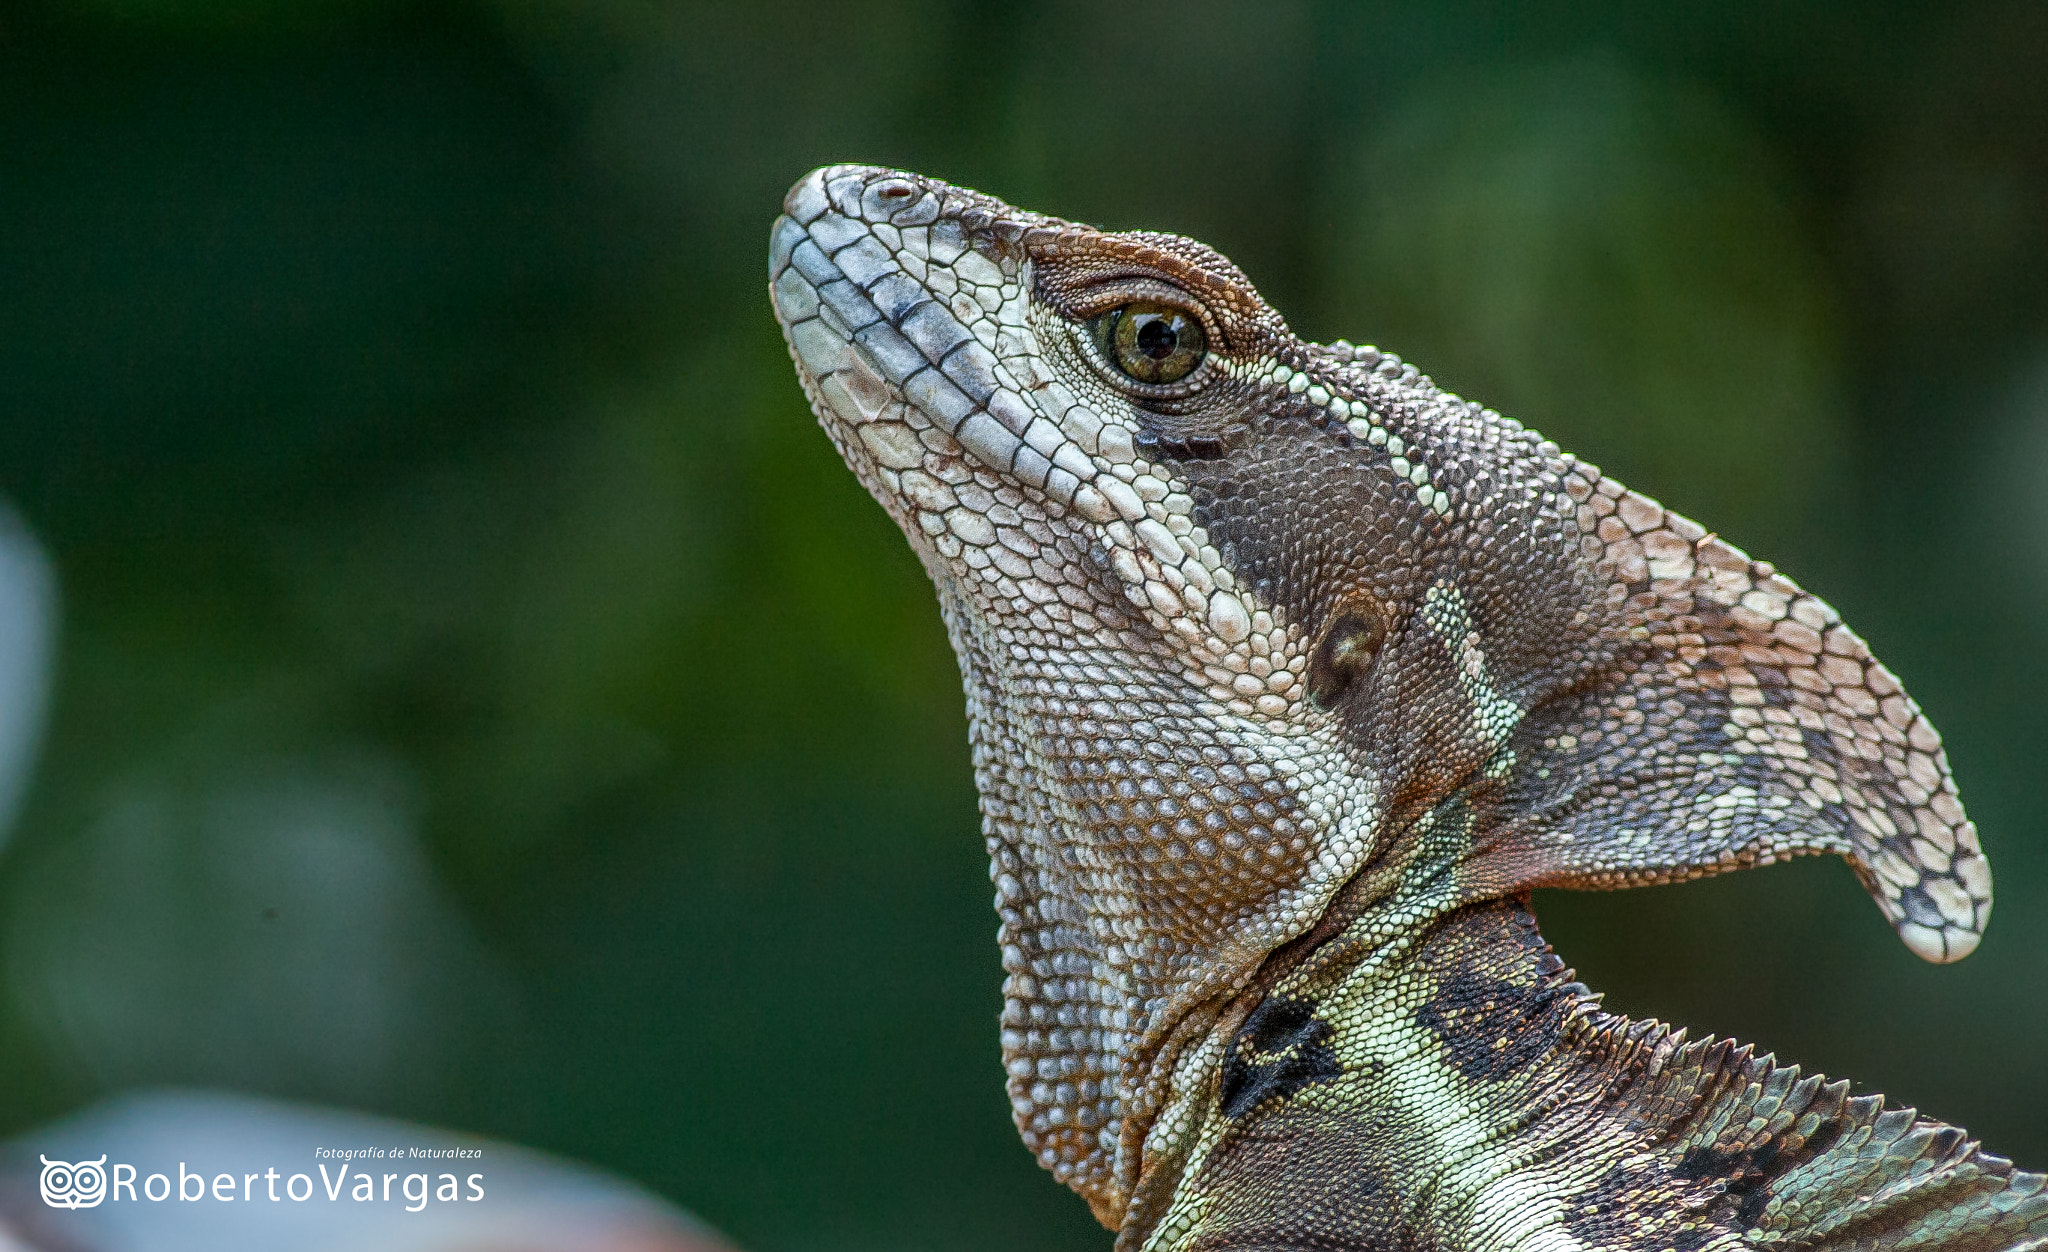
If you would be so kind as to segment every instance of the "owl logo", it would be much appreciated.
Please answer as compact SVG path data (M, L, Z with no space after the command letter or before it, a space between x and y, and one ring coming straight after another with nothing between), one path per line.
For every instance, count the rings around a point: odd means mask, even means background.
M97 1207L105 1197L107 1156L103 1155L96 1160L68 1163L41 1157L43 1167L39 1182L42 1199L51 1207L74 1209Z

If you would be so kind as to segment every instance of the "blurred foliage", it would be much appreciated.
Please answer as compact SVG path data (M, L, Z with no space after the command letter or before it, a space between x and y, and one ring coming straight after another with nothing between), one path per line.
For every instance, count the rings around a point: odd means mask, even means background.
M1423 361L1442 362L1440 380L1482 397L1516 396L1518 416L1542 430L1571 431L1572 446L1591 450L1625 481L1666 483L1667 503L1741 531L1790 530L1816 521L1833 499L1842 448L1835 298L1816 248L1780 189L1768 145L1704 90L1634 74L1609 55L1589 55L1443 82L1408 99L1366 142L1351 178L1334 180L1329 232L1331 325L1366 325Z
M916 562L812 427L763 298L765 235L784 188L812 165L853 158L916 167L1072 218L1193 233L1230 253L1306 334L1380 342L1791 570L1857 624L1939 723L1998 876L2000 909L1983 951L1952 970L1919 966L1832 861L1616 896L1543 895L1550 938L1616 1008L1737 1034L1958 1121L2028 1166L2048 1165L2048 855L2032 789L2048 741L2048 13L2035 3L1724 6L1227 5L717 4L212 0L46 0L0 14L0 484L52 558L63 596L50 726L0 877L0 1129L17 1128L125 1084L211 1081L475 1128L596 1160L645 1181L757 1247L1102 1248L1106 1239L1014 1140L995 1056L998 971L953 663Z

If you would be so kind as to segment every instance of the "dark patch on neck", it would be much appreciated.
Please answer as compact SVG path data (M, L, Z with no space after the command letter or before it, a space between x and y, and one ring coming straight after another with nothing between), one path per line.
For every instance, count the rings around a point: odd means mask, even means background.
M1289 1096L1310 1084L1333 1081L1343 1073L1330 1042L1336 1033L1329 1023L1315 1017L1315 1002L1275 993L1250 1013L1234 1038L1222 1067L1220 1093L1222 1111L1226 1117L1237 1118L1272 1099Z
M1718 1183L1721 1190L1712 1209L1745 1229L1756 1226L1774 1194L1773 1184L1789 1172L1827 1151L1840 1139L1843 1128L1839 1117L1821 1120L1812 1134L1803 1138L1788 1130L1752 1146L1730 1150L1701 1145L1686 1152L1671 1172L1680 1181ZM1961 1132L1948 1128L1948 1132L1960 1139Z
M1733 1087L1708 1081L1707 1105L1668 1110L1678 1121L1720 1126L1712 1141L1670 1144L1663 1160L1635 1158L1615 1164L1591 1189L1569 1202L1566 1228L1581 1241L1596 1246L1664 1244L1682 1250L1697 1249L1718 1236L1757 1229L1785 1180L1835 1149L1846 1133L1874 1119L1879 1107L1875 1098L1844 1101L1847 1083L1816 1091L1817 1079L1789 1084L1772 1111L1787 1123L1768 1135L1745 1140L1758 1108L1757 1088L1740 1080L1756 1078L1755 1070L1738 1069ZM1954 1127L1938 1127L1922 1157L1937 1164L1950 1158L1967 1137ZM1720 1075L1729 1061L1725 1052L1704 1056L1681 1082ZM1736 1100L1737 1108L1710 1117L1714 1102ZM1815 1186L1811 1170L1793 1194ZM1926 1203L1948 1203L1931 1193ZM1737 1058L1747 1068L1746 1049Z
M1741 1147L1694 1145L1669 1167L1630 1161L1614 1165L1591 1190L1574 1200L1565 1223L1568 1233L1591 1246L1610 1246L1618 1242L1667 1245L1678 1252L1693 1252L1717 1237L1757 1228L1784 1177L1832 1149L1845 1131L1841 1116L1821 1117L1811 1134L1802 1137L1790 1127L1762 1141ZM1935 1145L1942 1150L1929 1156L1939 1160L1954 1142ZM1688 1198L1703 1191L1709 1196L1703 1203ZM1962 1132L1943 1128L1960 1140Z
M1417 1010L1417 1020L1441 1041L1453 1066L1467 1079L1497 1081L1517 1074L1555 1051L1566 1015L1575 998L1567 988L1548 981L1525 987L1466 966L1453 969L1442 977L1435 994Z

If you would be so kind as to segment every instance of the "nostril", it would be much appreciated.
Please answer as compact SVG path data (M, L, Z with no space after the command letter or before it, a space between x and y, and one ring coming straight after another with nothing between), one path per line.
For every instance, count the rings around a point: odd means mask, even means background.
M870 185L863 197L864 215L871 221L886 221L900 228L928 225L938 215L939 201L921 182L903 177L884 177Z
M921 189L914 183L901 177L888 177L877 181L868 187L864 200L869 212L886 218L904 208Z

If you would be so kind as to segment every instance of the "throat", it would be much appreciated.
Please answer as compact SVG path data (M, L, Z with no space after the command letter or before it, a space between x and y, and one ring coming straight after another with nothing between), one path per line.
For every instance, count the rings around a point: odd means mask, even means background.
M1469 846L1475 814L1460 796L1425 813L1336 895L1316 925L1271 953L1244 989L1206 1016L1206 1037L1183 1050L1162 1084L1168 1092L1147 1125L1119 1248L1178 1245L1129 1242L1133 1231L1153 1228L1232 1170L1245 1168L1247 1145L1277 1134L1286 1151L1335 1151L1361 1134L1393 1144L1445 1140L1420 1159L1437 1159L1484 1133L1454 1090L1466 1072L1495 1074L1530 1060L1546 1046L1526 1026L1537 1020L1553 1025L1574 996L1521 899L1470 904L1463 900L1458 870Z

